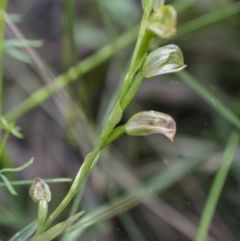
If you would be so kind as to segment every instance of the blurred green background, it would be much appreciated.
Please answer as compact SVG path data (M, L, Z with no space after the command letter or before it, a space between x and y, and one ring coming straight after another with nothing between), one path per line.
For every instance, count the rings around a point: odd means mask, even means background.
M177 125L177 133L173 144L164 136L157 135L141 137L124 136L103 152L96 168L91 172L78 211L85 210L87 215L107 204L111 203L121 195L145 183L150 193L137 205L125 205L115 213L108 209L109 216L97 221L100 214L93 212L93 224L83 230L81 236L68 237L64 240L125 241L129 240L148 241L183 241L194 240L201 215L211 187L215 174L222 159L231 131L240 129L240 122L238 118L240 114L240 5L238 1L224 0L201 1L187 0L165 1L173 5L178 13L178 33L175 38L166 41L156 40L152 46L157 46L172 43L180 47L183 53L187 67L185 72L160 76L144 82L134 99L124 113L122 124L138 111L153 110L163 112L173 116ZM5 27L5 39L18 39L43 40L41 46L36 48L17 48L18 52L5 54L3 58L4 77L3 108L8 118L15 121L22 129L24 140L10 137L0 164L0 168L20 166L34 156L36 161L25 170L13 175L8 176L9 180L28 180L37 177L45 178L68 177L74 178L86 154L91 151L96 135L107 108L123 80L133 51L142 14L141 0L97 0L85 1L55 0L29 1L9 0L7 11L12 19ZM238 147L215 212L208 239L212 241L236 241L240 239L240 188L239 161L240 151ZM28 196L29 185L16 186L18 196L12 196L5 187L0 187L0 240L5 241L37 217L37 207ZM54 93L50 93L50 97L23 110L18 106L36 91L49 84ZM53 83L55 78L80 62L78 77L59 91ZM53 210L66 194L71 184L66 183L54 183L50 185L53 197L49 209ZM58 220L62 221L69 216L70 206ZM171 176L168 172L175 164L180 166ZM33 97L29 102L34 103ZM102 49L107 44L108 48Z

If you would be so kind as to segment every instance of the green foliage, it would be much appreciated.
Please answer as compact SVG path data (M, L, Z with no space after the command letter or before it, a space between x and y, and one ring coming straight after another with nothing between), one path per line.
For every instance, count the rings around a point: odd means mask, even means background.
M2 117L0 118L0 122L1 124L0 129L4 129L7 133L11 133L13 135L18 138L23 138L23 134L19 131L22 129L18 126L15 126L15 122L11 122L9 123Z
M77 214L67 219L67 220L56 225L44 233L38 236L32 238L28 241L41 241L43 240L48 241L52 240L61 234L66 231L66 229L72 225L75 222L82 216L84 212L81 212Z
M21 21L18 15L6 15L6 1L2 1L0 5L0 110L0 126L3 137L0 144L0 162L7 151L6 145L10 133L17 138L24 137L15 121L43 103L46 99L53 97L58 106L60 115L66 123L57 117L56 123L65 128L73 146L79 149L84 159L68 192L61 201L57 202L53 193L52 213L47 217L49 196L47 183L38 177L30 189L30 195L38 205L38 222L35 221L14 235L10 240L28 240L32 236L31 241L44 240L52 240L63 234L62 240L77 240L88 228L108 220L134 207L147 197L151 199L142 204L155 208L156 215L164 209L156 194L165 194L173 185L177 186L183 178L191 178L193 170L199 170L199 164L210 160L215 154L202 144L193 149L191 140L184 149L184 137L176 144L163 144L159 136L153 145L146 139L147 146L135 153L135 148L124 141L124 152L132 152L127 161L117 164L120 155L101 150L117 140L135 139L123 135L143 136L157 133L166 135L172 142L179 120L180 134L187 135L181 128L181 117L176 121L170 116L158 111L137 111L145 108L144 104L137 105L131 118L126 122L126 118L133 109L130 104L140 88L145 85L144 78L152 78L164 74L177 72L186 67L182 52L176 45L158 46L175 37L174 43L179 43L184 54L194 48L195 54L199 54L197 43L190 40L187 34L232 16L240 11L240 3L231 4L203 15L203 6L200 1L195 9L202 15L189 21L188 17L195 12L190 10L194 1L177 1L176 6L165 5L163 0L142 0L143 11L140 27L133 27L132 19L123 17L127 10L131 16L131 6L139 6L129 1L92 1L96 8L90 8L85 17L87 23L77 23L74 1L62 0L62 54L61 59L64 72L53 80L52 68L48 67L39 57L33 61L29 54L35 48L42 46L43 41L22 39L4 39L3 35L5 22L14 29L13 21ZM180 90L186 84L205 102L215 124L220 126L222 120L227 131L233 129L224 152L221 165L218 170L205 205L197 232L197 226L175 211L177 221L171 222L172 215L159 215L167 222L190 239L197 233L196 241L205 240L224 184L236 151L240 135L235 129L240 129L239 112L236 107L226 105L225 100L212 91L204 82L200 83L193 73L203 79L207 77L206 67L196 72L187 56L189 70L178 73L169 78L181 80ZM23 101L2 115L3 85L2 60L3 52L22 62L30 64L46 83L34 91ZM94 104L102 70L96 69L100 64L109 61L106 65L114 65L114 72L117 68L111 60L115 58L119 68L126 60L126 56L120 52L136 39L136 43L130 63L125 69L122 83L114 94L99 131L97 125L93 126L94 119L91 115L90 106ZM86 180L98 162L101 152L107 164L101 163L100 171L114 176L116 183L130 193L119 196L116 193L111 201L88 213L82 218L83 212L76 214L80 202L82 211L88 208L81 199L84 192ZM140 152L156 152L159 160L168 151L166 162L167 167L161 167L161 172L153 170L150 178L142 178L143 183L137 178L142 170L132 171L128 162L137 157ZM29 184L29 181L11 181L2 173L22 171L33 163L33 159L18 168L13 168L10 161L7 167L0 170L0 175L3 181L0 186L5 186L12 195L16 195L13 185ZM138 240L154 240L146 238L132 216L128 214L120 219L130 237L138 236ZM163 76L158 85L162 87L162 96L168 103L179 97L177 92L169 96L163 92L168 77ZM70 211L66 209L74 197L75 198L69 218L62 222L50 227L63 212ZM221 147L219 151L222 155L222 141L220 135L225 140L226 135L225 128L219 128L218 133L210 137ZM80 61L77 57L83 45L87 53L94 50L108 40L107 44L96 52ZM94 9L98 11L104 28L99 29L94 26L93 19L87 21L88 16L95 16ZM83 34L78 29L81 24L85 26L86 38L76 34ZM107 192L116 184L105 180ZM186 126L195 130L194 121L188 121ZM83 81L83 75L89 73L89 81ZM116 74L109 71L111 78L121 78ZM177 12L182 24L177 28ZM101 188L101 177L97 176L97 183ZM128 31L115 39L116 34L124 31ZM88 41L81 45L75 39ZM188 10L186 18L180 11ZM171 105L164 110L171 113ZM48 113L53 117L55 113L48 109ZM97 29L102 36L92 33ZM57 182L70 180L57 178ZM200 136L196 135L194 139L199 141ZM101 96L105 98L104 87ZM151 170L150 166L142 166L147 169ZM186 226L181 225L180 217ZM111 169L112 165L116 165L116 169ZM57 91L59 99L55 98ZM33 135L37 137L37 130ZM214 240L211 235L209 240ZM167 158L171 160L169 165ZM215 116L216 111L219 115Z
M20 231L15 234L10 240L9 238L9 241L13 241L26 240L32 236L36 230L37 226L37 224L38 224L36 220L34 221Z
M25 63L31 63L31 59L29 55L27 53L23 52L17 48L28 48L37 47L41 47L43 43L41 40L24 40L12 39L8 39L10 40L5 40L3 44L3 51L7 54L11 56L16 59Z
M23 165L17 168L8 168L0 169L0 176L5 184L7 188L12 195L17 195L17 193L14 189L9 181L6 176L5 176L1 173L8 172L17 172L21 171L25 169L33 163L34 159L35 158L31 158L30 160Z
M207 200L203 211L197 235L195 240L198 241L202 241L206 240L211 221L219 198L228 173L230 169L237 147L239 140L239 134L235 131L233 131L230 137L226 148L223 157L221 164L217 172L214 180Z

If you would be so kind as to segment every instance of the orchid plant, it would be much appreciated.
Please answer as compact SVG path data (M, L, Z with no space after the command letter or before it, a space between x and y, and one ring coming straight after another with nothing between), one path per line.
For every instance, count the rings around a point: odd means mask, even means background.
M151 110L134 114L126 123L125 125L117 126L121 120L124 111L135 95L145 78L151 78L156 76L179 71L186 67L181 50L176 46L172 44L158 48L149 53L152 40L157 37L164 38L170 38L175 35L176 31L177 15L175 9L169 5L163 5L165 1L157 0L142 0L143 14L138 37L131 62L121 90L117 99L107 119L103 124L92 151L86 156L84 161L78 172L68 193L59 205L47 219L48 203L52 197L49 188L41 179L37 178L34 182L30 190L30 195L38 205L38 226L35 235L30 241L42 240L46 237L51 240L61 233L62 225L69 225L83 214L75 215L73 219L69 218L68 220L49 229L49 227L52 223L62 212L78 192L82 188L87 177L98 161L101 150L125 134L132 136L148 135L153 134L163 134L172 141L176 132L176 124L173 118L167 114Z

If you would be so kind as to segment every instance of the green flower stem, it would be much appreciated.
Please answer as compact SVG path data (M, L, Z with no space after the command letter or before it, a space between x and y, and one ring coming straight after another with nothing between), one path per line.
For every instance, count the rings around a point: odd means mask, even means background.
M124 110L130 102L135 95L137 91L141 85L144 78L143 74L140 71L133 79L133 80L130 85L127 91L122 99L122 101L120 103L122 111L124 111Z
M3 138L1 141L0 148L0 160L2 160L3 151L6 144L6 142L10 133L10 131L8 130L6 131L5 132Z
M45 226L43 230L47 228L58 216L65 208L73 198L80 189L82 186L87 176L95 164L102 146L108 136L112 131L116 124L120 121L122 114L122 113L119 102L117 102L113 109L102 130L97 141L93 151L89 154L86 157L69 191L63 200L59 205L49 217L46 222Z
M41 230L43 231L55 220L66 207L70 202L76 194L79 191L83 184L92 167L92 165L94 162L96 156L98 155L99 151L93 151L93 152L87 155L80 169L77 174L71 187L69 191L65 197L59 205L53 212L49 217L46 222L43 229Z
M65 208L73 198L80 189L84 183L85 179L95 164L98 157L100 151L106 142L110 134L116 125L120 120L122 116L122 110L126 108L127 105L133 97L139 87L141 83L143 78L142 74L138 74L130 86L131 80L138 68L147 52L146 45L148 49L148 45L146 44L140 49L141 44L145 33L145 27L146 21L151 11L152 7L153 0L146 1L146 7L144 13L139 36L140 40L137 41L137 45L135 49L134 54L132 61L131 66L124 84L126 89L121 99L121 95L119 99L120 101L122 98L121 104L118 100L107 120L104 124L94 148L94 149L91 153L87 155L68 193L63 200L59 205L49 217L46 222L43 230L47 228L58 216ZM139 60L139 52L142 59ZM143 49L146 51L143 53ZM148 34L144 36L149 36ZM126 86L130 88L126 88ZM125 95L126 91L126 97Z
M4 38L4 34L5 18L5 14L7 5L7 1L5 0L1 0L0 3L0 117L2 114L2 103L3 95L2 97L3 89L2 91L3 87L3 50L4 46L3 42Z
M46 229L58 216L65 208L73 198L80 189L84 183L85 179L93 167L96 161L97 156L98 156L102 146L108 136L112 131L116 124L120 121L122 114L122 113L119 102L117 102L117 103L114 107L112 112L106 122L101 132L94 148L93 152L87 155L69 191L63 200L59 205L49 217L46 222L44 229Z
M74 199L72 206L71 204L71 209L69 214L68 216L69 218L75 215L75 213L76 215L79 207L79 204L82 198L83 193L85 186L85 182L84 185L82 187L75 196Z
M122 126L120 126L114 129L106 140L101 147L101 149L102 149L111 143L118 139L125 134L125 128L123 124Z
M206 203L203 212L200 222L199 228L196 236L195 241L206 241L208 232L214 212L219 198L224 184L232 162L234 155L236 151L239 139L239 134L235 131L233 131L230 137L225 151L223 157L221 164L217 173L214 179L214 181L212 186Z
M154 36L151 32L146 29L147 21L149 17L152 10L153 2L153 0L146 0L145 4L144 9L143 17L141 23L138 37L136 45L134 51L132 59L130 65L129 70L125 78L124 83L122 90L120 94L120 100L121 100L127 91L135 74L140 66L149 48L151 41Z
M109 135L117 124L118 124L121 119L122 115L122 109L119 101L117 101L117 102L113 108L109 116L104 124L104 125L99 135L97 142L96 142L94 150L96 150L100 151L102 146L102 145L108 137Z
M41 234L43 230L45 221L47 216L48 208L48 204L46 200L40 200L38 204L38 226L36 232L36 237L39 234Z

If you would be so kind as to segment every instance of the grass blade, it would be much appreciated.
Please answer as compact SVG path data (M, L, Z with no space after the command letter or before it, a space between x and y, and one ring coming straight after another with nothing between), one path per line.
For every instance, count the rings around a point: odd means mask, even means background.
M2 174L0 174L0 176L5 184L5 185L9 191L12 195L17 195L17 193L12 186L6 177Z
M18 60L25 63L30 64L31 62L31 60L29 56L25 53L15 48L7 48L3 51L5 51L5 53L9 55L17 60Z
M33 40L21 39L23 40L15 39L8 39L4 41L4 48L11 48L16 47L14 48L19 47L17 48L26 47L36 47L34 48L41 47L43 45L43 41L41 40Z
M185 34L196 30L204 27L231 16L239 12L240 10L240 2L235 2L237 3L230 4L224 7L211 12L204 15L196 19L194 19L180 26L178 30L178 36L184 35Z
M111 204L104 205L98 209L87 215L80 220L80 221L73 225L70 230L72 231L68 236L69 240L75 240L85 229L89 227L112 217L118 214L126 211L132 208L141 202L141 200L149 195L153 195L153 192L160 193L167 189L172 185L177 182L191 171L203 160L199 157L189 157L181 161L180 160L174 164L170 166L161 174L153 178L148 181L146 186L137 189L132 191L131 194L125 195L121 197L116 198ZM151 192L148 190L151 189Z
M43 178L44 182L49 183L57 183L66 182L70 182L73 180L70 178L55 178L51 179L44 179ZM17 181L13 181L9 183L12 185L18 186L21 185L28 185L33 184L31 183L35 180L21 180ZM0 187L5 186L6 186L5 183L0 182Z
M33 235L37 227L37 220L34 221L20 231L15 234L9 241L24 241L28 239L31 235Z
M82 216L84 212L81 212L68 219L67 220L56 225L44 233L38 236L32 238L30 241L48 241L52 240L64 232L68 228L77 220Z
M238 132L234 131L233 131L230 137L225 151L223 157L221 164L217 173L215 177L206 203L202 215L197 235L195 241L205 241L207 236L208 230L209 230L211 221L222 189L224 184L232 162L237 146L239 138Z
M31 158L30 160L21 166L16 168L5 168L1 170L0 169L0 173L9 172L16 172L21 171L25 169L33 163L34 159L35 158Z

